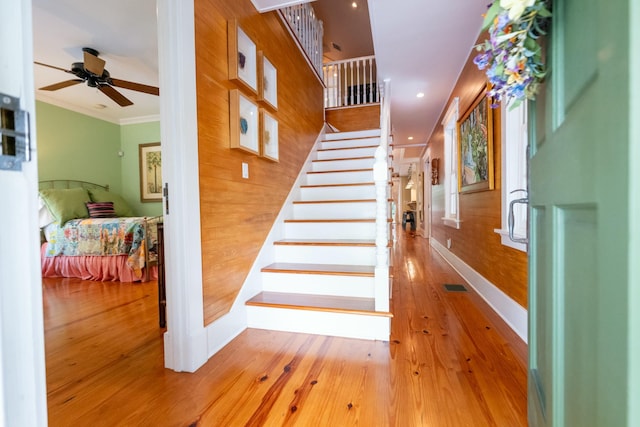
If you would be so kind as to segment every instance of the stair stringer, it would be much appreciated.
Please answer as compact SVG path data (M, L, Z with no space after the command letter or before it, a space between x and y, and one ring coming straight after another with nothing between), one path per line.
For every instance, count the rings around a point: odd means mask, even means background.
M205 327L207 338L208 357L211 357L247 328L248 324L247 308L245 302L258 293L262 291L262 280L261 271L262 267L275 261L275 247L274 242L283 238L285 226L284 220L292 216L293 212L293 202L300 197L300 188L306 178L307 172L312 171L312 162L317 156L317 152L328 129L326 123L319 134L306 159L265 240L229 312Z

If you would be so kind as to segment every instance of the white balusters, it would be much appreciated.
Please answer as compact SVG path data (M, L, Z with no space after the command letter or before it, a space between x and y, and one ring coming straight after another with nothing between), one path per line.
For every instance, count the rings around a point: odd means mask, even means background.
M319 75L323 75L322 59L323 55L322 41L323 37L323 22L317 19L314 10L310 3L304 3L283 8L279 10L281 16L288 25L308 59Z
M361 105L375 103L379 102L378 90L378 86L376 81L375 56L367 56L358 58L326 63L323 65L325 80L325 108L340 107L355 105Z

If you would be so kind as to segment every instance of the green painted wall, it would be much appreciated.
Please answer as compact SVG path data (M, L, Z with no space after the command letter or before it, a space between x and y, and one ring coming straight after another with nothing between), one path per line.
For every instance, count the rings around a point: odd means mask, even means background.
M139 146L139 144L160 142L160 122L151 122L147 123L124 125L120 126L121 149L124 153L122 160L121 183L122 181L122 195L129 202L136 213L147 216L157 216L162 215L162 203L140 202Z
M41 102L36 102L36 128L38 144L38 171L40 180L57 179L71 179L88 181L110 186L111 190L121 194L121 160L117 154L120 148L120 126L116 124L94 118Z
M36 128L38 143L38 171L40 180L57 179L67 179L80 180L109 185L110 190L122 196L130 205L137 215L146 216L162 215L162 203L140 203L138 145L144 143L160 141L160 122L125 125L120 125L94 118L45 103L36 101ZM118 154L119 150L125 153L121 158Z

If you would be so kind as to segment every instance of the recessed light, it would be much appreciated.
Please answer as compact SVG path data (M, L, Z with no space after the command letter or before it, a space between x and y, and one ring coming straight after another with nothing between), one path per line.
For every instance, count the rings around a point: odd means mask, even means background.
M418 92L416 96L419 98L421 98L425 96L426 95L422 92Z
M413 136L409 136L408 139L409 140L413 140Z
M354 1L355 2L352 2L351 6L353 7L351 8L355 8L354 9L358 7L357 3Z
M99 110L107 108L108 107L104 104L95 104L94 107L95 109L99 109Z

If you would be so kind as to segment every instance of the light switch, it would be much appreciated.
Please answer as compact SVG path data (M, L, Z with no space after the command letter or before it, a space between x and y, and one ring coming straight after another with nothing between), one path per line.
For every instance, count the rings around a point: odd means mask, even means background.
M242 178L247 179L249 178L249 168L248 163L244 163L243 161L242 166Z

